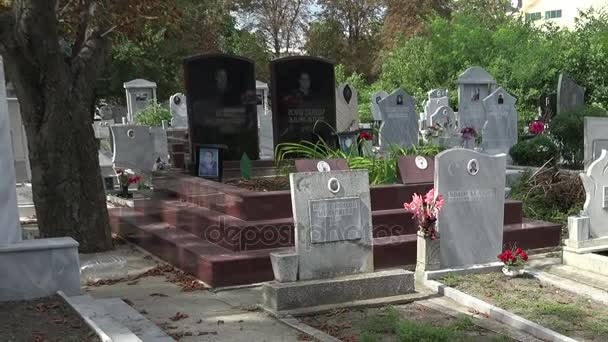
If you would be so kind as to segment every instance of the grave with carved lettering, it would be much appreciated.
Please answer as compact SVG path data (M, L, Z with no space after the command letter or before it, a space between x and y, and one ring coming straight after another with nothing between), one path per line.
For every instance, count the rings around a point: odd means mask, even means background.
M355 130L357 130L359 125L358 106L358 93L355 88L348 84L341 84L336 91L336 126L337 132L345 132Z
M134 122L137 115L139 113L152 103L156 103L156 83L142 79L137 79L124 83L123 88L124 86L126 92L127 106L128 113L127 114L127 118L129 122Z
M263 286L264 305L273 312L360 300L401 295L413 292L413 273L403 270L395 270L374 272L372 226L368 171L363 169L354 171L338 171L291 173L290 178L292 202L296 238L295 251L288 253L271 253L271 259L276 281Z
M396 145L402 147L410 147L418 143L418 135L419 125L418 116L415 110L415 99L411 96L401 89L397 89L387 97L381 100L379 103L380 112L382 116L382 124L380 130L380 145L382 151L388 151L391 145Z
M576 112L582 110L584 106L585 88L577 84L573 79L562 73L559 77L557 93L557 114L565 112Z
M259 159L259 152L256 95L256 86L254 74L254 64L251 60L235 56L212 54L192 57L185 60L184 67L185 81L187 92L188 122L191 144L191 150L195 151L195 146L200 145L220 144L228 146L224 156L226 160L239 160L244 152L253 160Z
M296 56L276 59L271 62L272 103L275 145L288 142L297 143L302 141L317 142L321 136L327 143L336 139L332 135L336 127L336 98L334 64L324 59L306 56Z
M504 90L501 86L483 100L483 105L486 112L486 121L482 131L484 152L490 154L508 153L512 146L516 144L518 140L518 114L515 106L517 99Z
M482 101L494 91L497 81L486 71L480 67L471 67L461 74L456 82L458 87L458 104L459 126L461 129L467 127L473 127L477 132L481 132L482 128L486 121L486 115Z
M494 262L502 247L505 194L505 184L506 154L491 156L467 149L450 149L437 155L435 161L435 186L438 192L444 196L445 204L439 215L437 225L440 234L441 248L441 268L447 268Z

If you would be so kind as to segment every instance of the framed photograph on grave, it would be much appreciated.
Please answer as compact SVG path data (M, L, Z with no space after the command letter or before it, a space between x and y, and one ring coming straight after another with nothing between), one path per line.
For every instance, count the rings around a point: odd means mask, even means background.
M223 149L224 149L223 145L198 145L196 148L196 174L198 177L220 181L222 180Z

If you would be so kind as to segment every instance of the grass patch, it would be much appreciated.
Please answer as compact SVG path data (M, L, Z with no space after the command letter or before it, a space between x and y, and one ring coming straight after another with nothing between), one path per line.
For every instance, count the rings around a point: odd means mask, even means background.
M402 319L398 311L390 306L384 313L371 315L368 318L360 338L361 342L370 342L385 341L386 335L392 335L396 341L403 342L431 341L435 342L462 341L468 341L472 339L466 333L473 331L479 330L470 317L465 315L461 315L454 321L447 325L442 325L431 322L420 322L406 319ZM492 337L491 341L511 341L511 339L502 335L498 335Z
M585 297L544 284L533 278L508 278L500 273L493 273L489 274L456 276L444 277L441 281L445 284L484 300L504 309L558 332L576 339L584 339L590 341L608 341L608 307Z

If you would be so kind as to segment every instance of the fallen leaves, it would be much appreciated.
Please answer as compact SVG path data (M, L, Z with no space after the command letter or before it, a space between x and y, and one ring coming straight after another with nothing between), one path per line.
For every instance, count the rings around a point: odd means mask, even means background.
M173 321L178 321L189 317L189 315L179 312L178 312L173 316L169 318L169 319Z
M92 287L106 286L113 285L118 283L127 282L127 285L135 285L139 283L141 279L146 277L165 276L166 280L169 282L180 286L183 292L187 292L207 290L208 288L205 284L193 276L189 275L182 271L177 269L170 265L159 265L141 274L122 278L102 280L88 283L87 286Z
M148 296L155 297L169 297L168 295L161 293L153 293Z

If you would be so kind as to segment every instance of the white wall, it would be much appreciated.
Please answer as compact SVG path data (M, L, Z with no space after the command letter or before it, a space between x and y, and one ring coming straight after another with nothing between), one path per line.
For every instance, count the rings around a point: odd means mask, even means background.
M586 10L592 7L596 9L600 9L606 7L608 10L608 0L524 0L521 11L524 13L536 13L540 12L542 17L540 20L535 21L536 24L541 25L549 21L556 23L558 25L570 28L574 28L575 23L575 19L578 15L578 10ZM545 11L562 10L562 18L545 19Z

